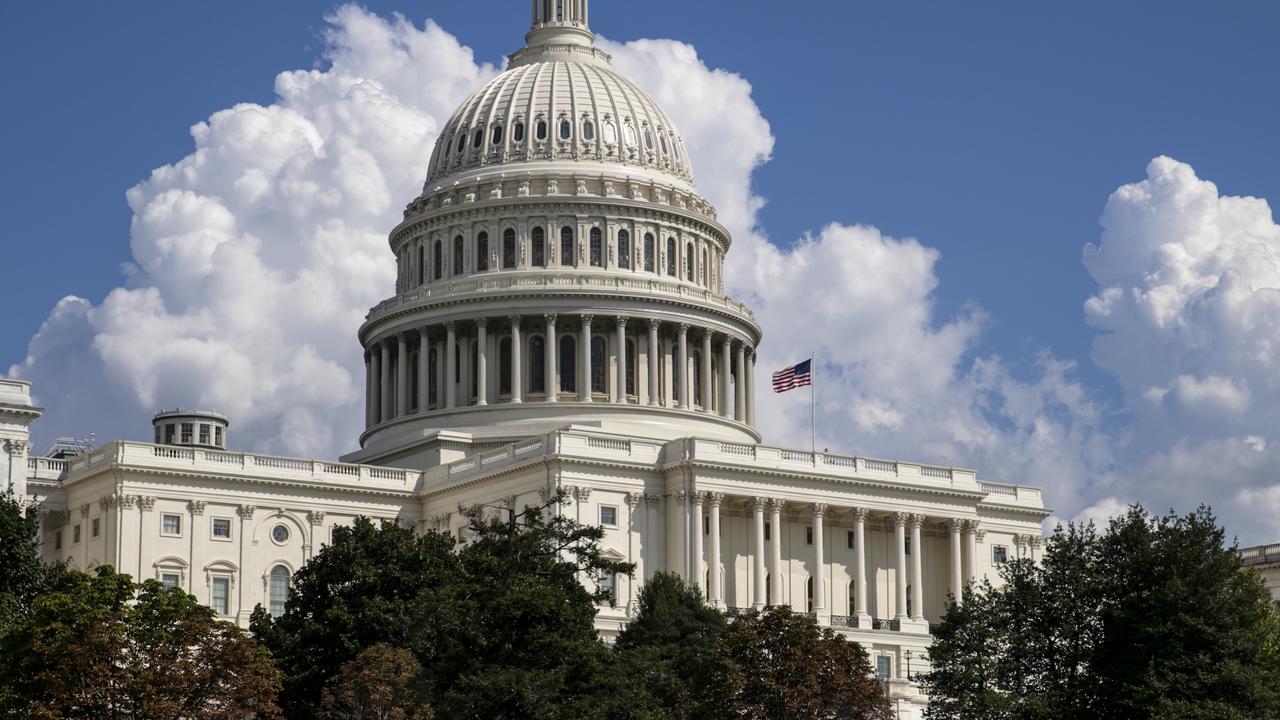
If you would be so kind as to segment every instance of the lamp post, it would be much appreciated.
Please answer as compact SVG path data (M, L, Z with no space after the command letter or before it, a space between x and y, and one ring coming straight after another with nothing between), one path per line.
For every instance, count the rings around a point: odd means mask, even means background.
M913 656L912 652L909 648L905 653L905 658L907 662L907 679L910 683L912 681L911 670L911 660Z

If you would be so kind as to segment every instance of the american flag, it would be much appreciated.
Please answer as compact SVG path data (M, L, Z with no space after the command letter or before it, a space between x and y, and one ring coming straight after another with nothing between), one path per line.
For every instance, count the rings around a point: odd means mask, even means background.
M773 390L776 394L800 387L812 385L811 359L774 373L772 377Z

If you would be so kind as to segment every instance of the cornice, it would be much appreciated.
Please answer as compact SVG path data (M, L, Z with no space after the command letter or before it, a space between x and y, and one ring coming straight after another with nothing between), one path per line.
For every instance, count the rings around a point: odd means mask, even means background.
M816 480L851 485L900 491L904 490L921 494L975 500L980 504L988 495L980 491L971 491L888 482L856 477L851 478L804 472L781 468L769 467L762 468L698 460L679 459L665 465L664 467L687 467L695 469L706 469L760 476L783 477L810 480Z
M112 475L118 483L125 481L124 473L146 476L158 476L219 482L235 482L272 487L283 487L393 498L412 498L417 489L396 490L387 488L375 488L359 485L342 485L331 483L318 483L282 478L267 478L259 476L208 473L178 468L166 468L110 463L92 469L83 475L69 476L62 486L64 489L76 483L87 482L103 474Z

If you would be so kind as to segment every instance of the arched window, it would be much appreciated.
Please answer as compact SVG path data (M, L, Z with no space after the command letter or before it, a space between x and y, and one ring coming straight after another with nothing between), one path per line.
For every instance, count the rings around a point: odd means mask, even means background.
M536 139L542 141L547 140L547 124L545 120L539 119L536 124L535 131Z
M637 388L638 366L638 348L635 340L628 338L626 342L626 386L625 391L627 395L638 396Z
M678 352L673 349L671 366L672 370L671 374L673 401L678 401L681 394L680 388L683 381L684 369L678 357Z
M572 123L567 119L562 119L559 125L559 136L561 140L567 140L571 138L572 134Z
M678 141L673 137L671 146L673 155L678 161L680 157L678 145Z
M454 362L455 375L453 379L454 384L460 383L462 380L462 357L461 355L463 342L455 343L454 350L455 353Z
M667 140L664 134L659 136L662 153L664 155L668 154L668 147Z
M694 247L692 243L687 243L686 248L686 252L684 258L684 269L685 279L689 281L693 281L694 253Z
M482 146L484 138L484 133L482 128L477 128L474 133L473 144L473 148L479 148Z
M629 232L621 229L618 233L618 266L621 268L630 269L631 265L631 250Z
M635 147L637 140L636 131L632 125L629 124L624 126L624 136L627 147Z
M496 145L501 143L503 138L503 127L500 125L496 125L492 131L492 138L491 142Z
M603 127L603 136L604 142L611 145L617 143L617 136L616 127L612 121L606 121Z
M534 227L531 232L531 249L532 265L536 267L546 267L546 253L545 230L541 227Z
M701 370L701 350L696 348L690 353L692 361L691 377L693 381L693 404L704 406L702 395L703 380Z
M706 248L703 248L701 254L701 283L705 288L708 284L708 264L707 259L708 257Z
M479 373L477 372L478 364L478 342L473 341L469 343L470 351L469 357L470 377L470 397L474 400L479 400L478 393L478 381Z
M433 278L437 280L441 279L443 270L443 264L442 257L443 249L441 240L437 240L434 244L433 249Z
M603 266L602 235L600 228L592 228L590 231L589 258L591 266L599 267Z
M575 265L574 231L570 226L562 227L560 241L560 266L571 267Z
M676 255L676 242L674 238L668 238L667 243L667 254L666 258L667 274L674 277L676 273L677 260Z
M417 284L419 285L423 284L426 280L425 255L423 248L420 244L416 249L417 261Z
M559 340L558 362L559 366L559 387L562 392L576 392L576 342L573 335L563 335Z
M461 275L464 271L464 241L463 236L459 235L455 237L453 245L453 254L452 263L454 275Z
M654 236L650 233L646 233L644 237L643 260L643 269L647 272L653 272L654 268Z
M652 132L648 129L645 129L644 133L644 137L645 145L646 149L651 151L654 149Z
M269 612L273 618L279 618L284 614L289 592L290 572L284 565L278 565L272 568L269 578Z
M460 132L458 138L457 148L456 151L461 154L464 151L466 142L466 132Z
M591 389L593 393L603 394L607 392L606 376L606 364L607 348L605 339L601 336L593 336L591 342Z
M585 120L583 124L583 136L584 140L590 141L594 140L594 124L589 120Z
M477 235L476 260L476 269L478 273L489 270L489 253L488 236L487 232L482 231Z
M498 381L500 395L512 395L512 339L509 335L500 339L498 347L499 363L499 376Z
M530 370L529 387L529 393L546 393L546 387L545 379L546 371L545 341L542 336L537 335L530 338L529 345L529 366Z
M808 578L806 585L807 605L807 612L811 613L814 612L814 579L812 576Z
M513 140L518 143L524 142L525 137L525 126L523 122L516 122L513 131Z
M504 231L503 239L502 260L502 267L505 269L512 269L516 267L517 250L516 247L516 234L514 229L509 228Z

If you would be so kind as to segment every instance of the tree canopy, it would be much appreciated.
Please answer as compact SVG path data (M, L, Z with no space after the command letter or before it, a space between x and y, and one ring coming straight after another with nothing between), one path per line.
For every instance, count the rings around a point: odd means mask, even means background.
M934 720L1098 718L1120 720L1199 718L1225 720L1280 717L1280 628L1275 607L1256 573L1241 571L1241 560L1205 507L1189 514L1154 517L1136 505L1099 534L1093 526L1070 525L1057 527L1039 566L1024 559L1007 563L1000 569L1001 587L982 582L958 604L952 603L934 633L931 673L925 678L932 699L926 716Z

